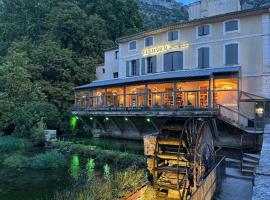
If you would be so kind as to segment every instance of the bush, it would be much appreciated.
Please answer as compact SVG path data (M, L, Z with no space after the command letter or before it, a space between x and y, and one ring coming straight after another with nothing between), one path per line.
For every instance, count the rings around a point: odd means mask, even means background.
M4 137L0 137L0 152L14 151L17 150L24 149L28 149L32 147L32 143L28 140L26 139L22 139L10 136L2 136Z
M8 166L9 167L18 168L22 168L27 167L27 157L24 156L18 153L16 153L8 157L4 160L3 164Z
M43 154L39 154L29 159L28 162L29 167L33 169L45 169L62 167L66 166L67 162L63 154L60 153L55 150L53 150Z

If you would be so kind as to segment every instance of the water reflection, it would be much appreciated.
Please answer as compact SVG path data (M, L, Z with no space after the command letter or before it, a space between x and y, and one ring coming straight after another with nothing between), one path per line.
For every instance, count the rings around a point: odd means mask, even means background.
M94 159L88 159L86 166L87 173L88 179L88 180L92 179L93 175L94 175L94 171L95 165Z
M77 181L78 181L81 173L80 163L79 160L79 156L77 155L72 155L70 169L70 173L71 177Z

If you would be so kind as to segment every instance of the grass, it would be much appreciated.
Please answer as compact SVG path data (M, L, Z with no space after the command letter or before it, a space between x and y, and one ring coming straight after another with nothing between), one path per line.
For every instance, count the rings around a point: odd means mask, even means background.
M94 157L97 163L108 163L115 166L119 167L121 169L127 168L132 166L136 166L140 168L141 168L145 167L146 161L145 157L143 155L139 155L125 152L122 152L110 150L104 150L94 146L79 144L74 144L71 142L62 141L58 141L53 143L54 147L60 149L60 150L70 152L83 154L89 156Z
M29 167L33 169L40 169L57 168L66 166L67 162L64 155L63 154L56 151L57 150L53 150L43 154L39 154L29 159L28 162Z
M21 168L42 169L49 169L62 167L66 166L67 162L63 154L60 153L54 150L48 152L36 155L36 156L31 157L27 157L17 152L12 155L8 157L4 160L3 164L9 167L16 168L20 169Z
M111 176L110 181L106 181L99 177L95 177L92 181L87 184L80 190L72 189L74 190L65 191L56 193L52 200L110 200L119 199L129 192L135 191L145 184L146 180L145 172L142 170L137 171L132 168L129 168L122 172L117 172Z
M0 151L1 153L6 152L19 150L24 149L24 150L27 149L31 148L33 146L31 142L29 140L25 139L18 138L10 136L4 136L0 137Z

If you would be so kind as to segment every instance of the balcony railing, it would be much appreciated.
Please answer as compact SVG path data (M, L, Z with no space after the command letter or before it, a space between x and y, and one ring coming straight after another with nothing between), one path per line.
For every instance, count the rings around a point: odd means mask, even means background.
M192 90L188 91L180 91L158 92L137 93L127 94L120 94L106 95L96 96L80 97L76 97L74 110L138 110L168 110L191 109L212 109L215 107L213 101L213 91L207 90Z

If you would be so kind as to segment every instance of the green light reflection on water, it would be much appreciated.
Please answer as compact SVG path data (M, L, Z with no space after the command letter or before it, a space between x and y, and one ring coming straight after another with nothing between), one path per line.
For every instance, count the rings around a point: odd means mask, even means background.
M86 166L88 179L92 179L93 175L94 175L94 171L95 165L94 159L88 159Z
M71 159L70 172L71 177L75 179L77 181L78 181L81 173L81 170L79 160L79 156L77 155L73 155Z

